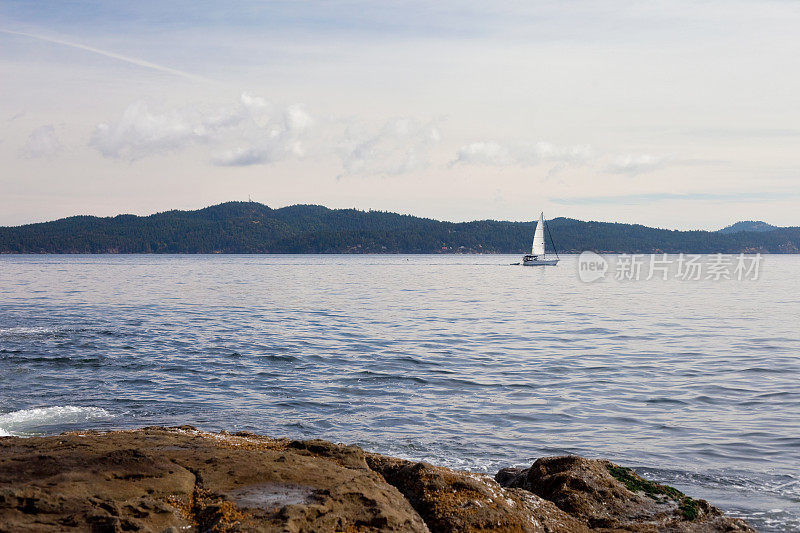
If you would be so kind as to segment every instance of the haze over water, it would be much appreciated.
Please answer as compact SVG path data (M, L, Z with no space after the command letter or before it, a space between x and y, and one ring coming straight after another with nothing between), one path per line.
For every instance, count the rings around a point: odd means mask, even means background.
M357 444L374 451L492 474L503 466L528 464L539 456L569 453L608 458L713 503L765 531L800 530L800 285L798 256L765 256L758 281L647 281L582 283L578 278L575 257L565 257L556 269L509 266L518 256L447 256L0 256L0 434L35 435L85 428L127 428L155 424L191 424L207 430L250 430L274 436L315 437Z

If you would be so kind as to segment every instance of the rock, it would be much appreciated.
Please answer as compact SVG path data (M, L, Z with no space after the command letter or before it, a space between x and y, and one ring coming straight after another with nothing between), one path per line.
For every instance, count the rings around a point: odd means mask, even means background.
M647 531L696 532L755 531L742 520L728 517L704 500L694 500L676 489L646 480L631 470L604 460L591 460L576 456L538 458L528 469L510 468L499 471L495 478L501 486L523 488L551 502L570 515L582 521L595 531Z
M180 532L278 531L283 532L505 532L672 531L736 531L752 531L744 522L730 519L704 501L691 499L672 489L653 484L611 463L574 458L542 458L529 469L509 469L499 472L496 481L486 476L363 452L360 448L317 440L297 441L274 439L249 433L204 433L188 425L177 428L152 427L130 431L70 433L52 437L0 437L0 531Z
M422 517L432 531L446 533L488 531L521 532L589 532L586 526L559 509L552 503L524 490L503 488L489 476L456 471L420 462L412 462L369 453L367 462L371 468L382 475L386 481L398 488Z
M172 527L179 531L287 531L291 532L354 531L428 532L426 525L402 494L366 465L363 451L357 448L309 442L307 446L256 436L238 436L202 433L192 428L154 428L106 433L75 433L52 437L0 439L0 531L165 531Z

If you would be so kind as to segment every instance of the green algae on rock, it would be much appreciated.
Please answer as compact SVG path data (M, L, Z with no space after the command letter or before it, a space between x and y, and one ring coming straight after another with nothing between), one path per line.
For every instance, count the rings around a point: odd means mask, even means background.
M638 475L631 469L610 463L606 465L610 474L616 479L624 484L628 490L635 493L642 492L654 500L661 500L668 498L676 502L685 519L693 520L699 517L700 509L698 502L673 487L653 482L645 479Z

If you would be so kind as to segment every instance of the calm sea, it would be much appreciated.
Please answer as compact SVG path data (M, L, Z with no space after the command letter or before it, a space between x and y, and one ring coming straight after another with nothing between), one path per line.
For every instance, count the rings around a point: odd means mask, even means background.
M369 450L492 474L503 466L529 464L538 456L569 453L608 458L716 504L766 531L800 531L800 256L765 256L758 281L579 281L576 257L565 257L556 268L508 266L517 256L0 256L0 434L35 435L85 428L125 428L156 424L191 424L207 430L250 430L275 436L314 437L358 444Z

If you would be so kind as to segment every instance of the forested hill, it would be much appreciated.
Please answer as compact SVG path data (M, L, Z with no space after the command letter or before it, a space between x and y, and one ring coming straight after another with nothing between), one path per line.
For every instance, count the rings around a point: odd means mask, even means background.
M721 233L732 233L744 231L757 231L762 232L775 230L780 228L777 227L762 221L740 221L717 231Z
M334 210L314 205L298 205L277 209L253 202L229 202L194 211L170 211L147 216L121 215L114 217L75 216L50 222L13 227L0 227L0 253L522 253L529 249L535 222L518 223L487 220L462 223L445 222L386 212L349 209ZM737 253L742 252L797 253L800 246L800 227L730 233L699 231L674 231L627 224L589 222L557 217L548 223L558 250L564 252L596 251L626 253Z

